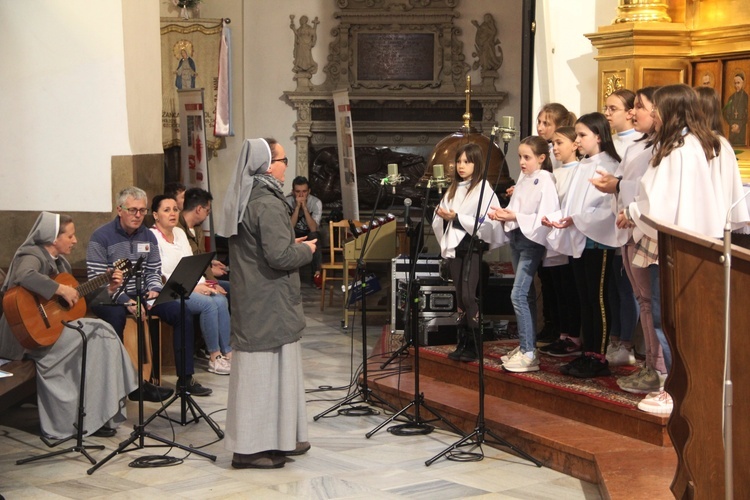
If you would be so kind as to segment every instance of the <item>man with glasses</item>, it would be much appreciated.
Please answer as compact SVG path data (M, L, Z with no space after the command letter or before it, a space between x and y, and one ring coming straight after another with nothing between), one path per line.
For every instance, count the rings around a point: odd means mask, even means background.
M87 270L90 279L105 272L119 259L128 259L134 267L140 263L143 280L143 291L146 300L155 298L162 289L161 272L161 261L156 236L142 224L147 213L147 195L141 188L127 187L119 193L117 203L117 215L114 220L98 228L92 235L87 248ZM192 376L194 372L193 364L194 338L192 318L188 317L185 322L185 367L182 366L182 357L180 353L182 346L182 319L179 302L170 301L151 308L149 312L159 317L174 328L174 350L179 384L184 384L193 396L207 396L213 391L197 383ZM91 306L91 310L102 319L112 325L118 335L122 340L127 313L136 314L136 280L131 278L127 282L125 288L116 291L105 301ZM144 387L144 399L157 402L169 397L173 392L147 383ZM131 399L137 399L137 394L131 394Z

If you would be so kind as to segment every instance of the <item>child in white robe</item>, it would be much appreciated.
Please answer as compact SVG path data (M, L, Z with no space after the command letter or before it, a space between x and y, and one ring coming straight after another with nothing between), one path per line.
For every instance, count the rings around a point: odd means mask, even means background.
M451 359L467 362L477 359L476 343L478 339L479 323L479 308L476 296L479 281L481 264L478 245L470 243L477 217L477 209L481 202L477 235L489 249L496 248L503 242L497 239L497 232L492 230L497 223L486 218L486 214L491 206L499 206L499 202L489 183L482 181L485 166L481 149L477 144L469 143L458 148L455 159L455 167L452 182L436 209L432 224L435 235L441 249L441 256L447 260L451 276L455 285L459 313L458 324L458 343L456 349L447 356ZM468 269L468 274L464 275L464 269Z
M653 113L655 130L653 160L640 181L640 191L636 198L617 215L617 227L633 227L633 238L638 244L633 264L640 267L648 267L652 280L652 314L655 329L663 350L667 369L671 368L671 353L661 326L658 251L656 243L657 231L642 219L642 215L688 229L710 237L722 238L725 216L720 209L722 202L717 197L712 180L710 162L722 148L722 143L710 129L700 108L696 92L686 84L662 86L654 95ZM651 393L639 403L638 408L644 411L657 414L670 414L673 408L672 397L663 390Z
M558 336L554 341L539 348L540 352L557 357L580 355L580 336L581 324L579 299L577 293L571 293L571 289L575 287L571 259L568 255L562 255L565 259L562 265L547 268L551 276L551 280L559 313L558 320L559 329ZM553 135L553 154L561 165L553 174L561 207L564 203L572 180L579 164L575 130L573 126L558 128ZM541 215L548 215L553 212L549 212Z
M613 144L608 122L602 113L590 113L580 117L575 126L579 151L584 156L576 170L560 217L547 216L547 220L553 228L548 237L553 248L558 252L573 256L573 268L580 301L583 340L581 357L563 367L563 373L582 378L609 375L608 364L605 357L608 330L609 306L605 298L610 272L610 262L615 247L619 246L614 227L614 215L611 209L611 195L602 193L592 186L588 179L601 175L597 170L603 170L613 174L620 160Z
M518 148L519 160L522 173L517 183L510 202L505 209L495 205L489 215L491 219L503 222L502 229L510 241L515 278L511 294L511 300L517 320L520 344L504 361L503 368L512 372L539 371L539 356L536 350L536 293L534 287L534 275L547 254L546 237L550 229L541 224L542 214L554 212L559 209L559 201L551 171L551 164L546 141L539 136L529 136L522 140Z

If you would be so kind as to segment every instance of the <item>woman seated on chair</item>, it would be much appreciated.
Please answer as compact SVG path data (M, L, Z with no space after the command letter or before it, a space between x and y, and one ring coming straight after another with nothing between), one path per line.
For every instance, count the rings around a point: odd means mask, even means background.
M35 360L37 375L37 393L41 430L45 437L59 439L66 438L77 434L78 404L81 377L82 339L77 329L65 327L57 340L50 346L27 350L19 343L4 314L0 320L0 358L16 360L24 358ZM95 436L109 437L115 434L115 427L126 420L126 396L137 388L137 376L126 350L110 325L99 319L81 318L80 322L87 339L87 359L84 401L85 410L84 429ZM18 285L48 301L56 296L71 306L81 299L75 288L59 283L50 278L60 273L71 273L71 267L65 256L69 255L77 241L72 218L42 211L22 246L16 251L1 289L3 293ZM115 292L122 281L122 271L114 271L110 278L109 291Z
M229 375L231 368L230 323L229 308L225 290L217 282L208 282L202 277L186 302L186 307L190 313L200 315L201 330L210 356L208 371L220 375ZM153 198L151 207L155 223L151 230L157 238L162 265L162 274L169 279L182 257L193 255L186 233L177 226L180 212L175 199L166 195L158 195Z

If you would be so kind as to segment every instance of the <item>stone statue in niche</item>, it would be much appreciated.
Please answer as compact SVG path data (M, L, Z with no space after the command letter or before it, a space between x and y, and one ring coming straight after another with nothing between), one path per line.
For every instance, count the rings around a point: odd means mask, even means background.
M382 179L388 175L387 164L392 163L398 164L399 172L404 178L404 182L398 185L394 196L390 188L385 188L378 207L382 209L392 205L403 205L404 198L411 198L415 206L420 206L424 194L423 189L417 189L416 184L424 173L426 167L424 158L420 155L396 152L387 148L355 147L355 152L359 205L361 209L372 209ZM310 151L310 179L311 192L321 199L326 209L340 208L342 204L338 156L337 148L332 146Z
M312 22L312 27L308 22L308 17L304 15L300 17L300 22L299 27L295 27L294 19L295 15L290 15L290 27L295 34L295 38L293 55L294 59L293 71L295 75L294 79L297 80L297 86L298 90L311 88L310 78L317 72L318 66L312 56L312 49L315 45L317 41L317 25L320 23L317 16Z
M477 58L472 67L475 71L481 67L482 87L495 88L494 82L497 77L497 72L501 66L503 61L503 54L498 37L498 32L495 21L492 15L487 12L481 24L476 20L470 21L477 28L474 51L472 56Z

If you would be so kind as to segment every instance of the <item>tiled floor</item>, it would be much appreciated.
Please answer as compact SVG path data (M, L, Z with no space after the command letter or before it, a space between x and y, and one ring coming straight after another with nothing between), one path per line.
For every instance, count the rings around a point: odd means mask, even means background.
M423 463L457 440L457 435L439 430L424 436L395 436L383 429L368 439L364 435L388 417L382 414L356 417L339 415L335 412L315 422L312 417L331 407L346 390L309 392L308 399L309 426L312 448L307 454L289 461L284 468L268 471L231 469L231 455L204 421L173 429L166 419L158 418L147 427L148 432L183 444L201 448L217 456L216 462L175 449L151 448L117 455L91 475L85 474L91 465L81 455L74 453L24 465L15 465L16 460L48 451L37 437L38 422L34 408L12 410L0 416L0 494L8 499L35 498L107 499L168 498L411 498L447 499L452 498L593 499L600 498L597 487L546 468L538 468L523 460L485 446L485 459L478 462L454 462L442 458L427 468ZM319 313L319 291L303 285L308 326L303 339L307 389L347 386L361 361L361 329L355 328L354 339L340 328L340 308L331 308ZM197 370L199 381L215 390L208 398L196 398L199 405L223 427L227 396L228 378ZM162 453L186 459L181 465L161 468L138 469L127 466L136 457ZM106 445L106 450L93 452L95 459L101 460L127 437L130 425L121 427L116 437L107 439L93 438L89 441ZM378 341L381 327L373 324L368 330L368 345ZM130 422L137 420L137 405L129 403ZM147 416L156 409L153 404L146 404ZM146 438L146 445L157 443Z

